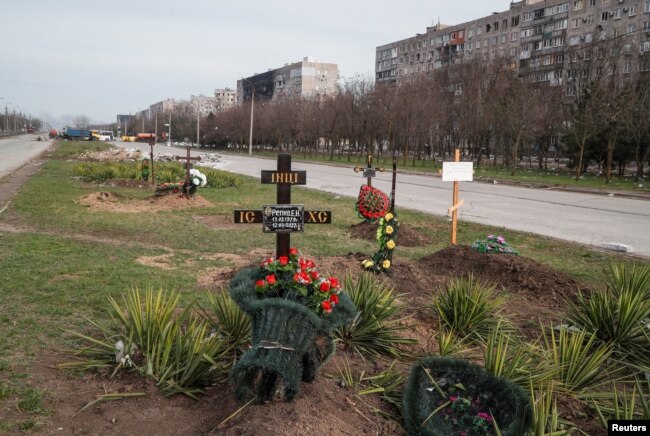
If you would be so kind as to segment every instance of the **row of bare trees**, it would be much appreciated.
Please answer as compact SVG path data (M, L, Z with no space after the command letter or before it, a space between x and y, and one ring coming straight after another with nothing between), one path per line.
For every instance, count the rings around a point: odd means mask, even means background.
M546 169L549 157L567 156L578 177L591 165L597 165L610 181L616 163L620 175L628 162L635 162L637 170L636 175L641 179L650 151L650 74L646 73L647 56L626 48L624 40L598 42L580 49L563 51L558 65L517 69L511 60L473 60L439 69L393 86L379 86L359 76L342 82L336 95L322 100L286 99L276 102L255 102L253 147L342 157L370 152L385 158L395 153L413 165L426 159L443 159L452 154L454 148L460 148L465 159L472 159L480 166L487 161L514 169L524 162ZM225 112L202 118L200 137L203 144L227 145L233 147L248 147L250 105L246 104ZM196 138L196 114L173 113L173 138ZM539 72L550 72L540 80Z

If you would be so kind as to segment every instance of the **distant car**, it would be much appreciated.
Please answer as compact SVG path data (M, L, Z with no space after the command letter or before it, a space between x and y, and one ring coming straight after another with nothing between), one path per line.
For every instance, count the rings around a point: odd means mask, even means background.
M97 137L99 141L105 142L114 141L113 131L99 131L99 133Z

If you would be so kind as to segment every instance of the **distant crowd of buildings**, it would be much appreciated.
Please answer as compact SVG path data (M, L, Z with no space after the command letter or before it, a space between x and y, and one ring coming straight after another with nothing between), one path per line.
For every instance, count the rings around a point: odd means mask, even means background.
M512 69L530 81L547 82L551 85L559 85L573 74L569 63L575 62L575 50L606 39L627 36L626 42L620 49L629 54L650 52L650 0L523 0L511 3L508 10L454 25L438 24L427 28L425 33L376 47L375 78L377 84L397 84L416 75L473 59L488 62L498 58L509 60ZM118 115L118 126L127 117L137 119L151 119L161 114L184 112L203 115L216 114L253 99L276 101L287 97L320 98L336 93L339 76L338 65L334 63L323 63L308 56L301 61L238 80L235 88L215 89L213 96L193 95L187 100L168 99L152 104L148 108L133 115ZM636 67L643 71L650 69L647 55ZM632 60L623 65L623 74L631 70Z

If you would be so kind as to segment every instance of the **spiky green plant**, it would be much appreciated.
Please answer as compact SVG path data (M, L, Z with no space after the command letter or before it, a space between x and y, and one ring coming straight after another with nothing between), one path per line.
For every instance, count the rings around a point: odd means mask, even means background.
M590 401L596 412L603 428L608 428L607 421L611 419L619 420L650 419L650 380L646 379L644 384L637 377L630 393L628 390L628 385L624 385L621 393L614 383L611 392L591 395Z
M530 388L533 413L533 424L532 429L529 433L529 436L561 436L570 435L573 429L573 424L561 418L557 406L557 401L555 398L554 385L550 383L535 390L531 384Z
M399 358L403 358L409 354L404 347L415 344L416 340L402 336L402 332L408 328L405 322L408 317L398 317L402 307L397 303L398 297L393 288L389 286L384 282L379 283L374 275L369 273L362 273L356 281L349 274L344 281L344 288L356 306L358 312L353 322L334 331L334 337L338 339L346 346L354 350L363 356L374 358L383 355Z
M182 310L178 306L180 294L174 292L167 294L161 290L155 294L151 289L146 290L143 299L136 287L123 297L123 306L119 305L116 300L110 297L112 325L104 325L88 320L103 335L99 339L76 332L69 332L89 344L76 352L77 360L59 365L60 368L83 370L114 367L113 374L123 368L133 369L155 380L165 395L182 393L193 398L208 384L225 377L232 362L232 348L226 339L217 335L210 336L210 325L190 314L191 305Z
M650 340L648 330L648 321L650 317L650 299L647 292L642 291L645 282L647 269L639 269L625 270L625 268L613 267L609 272L606 279L607 289L595 292L588 297L579 291L575 301L567 300L567 317L570 324L585 329L593 334L599 342L612 345L614 356L617 360L631 364L647 365L647 360L650 353Z
M465 346L466 337L460 337L455 332L446 330L440 326L438 333L433 337L437 340L438 346L438 354L441 356L453 356L462 352Z
M245 345L249 343L251 332L250 317L244 312L239 307L227 292L216 292L218 293L207 292L207 302L201 305L201 313L210 323L215 331L227 339L234 349L243 349Z
M542 330L543 345L547 358L551 365L557 368L557 379L562 383L562 387L572 393L577 393L598 386L608 374L607 362L611 353L611 346L598 343L593 335L584 330L577 330L561 325L557 330L552 328Z
M604 279L607 289L618 295L623 292L630 292L634 294L644 294L646 298L650 298L650 265L643 265L634 264L630 266L623 263L618 264L612 264L605 270Z
M449 330L461 336L480 342L485 342L487 336L498 320L498 311L503 303L502 299L496 296L494 287L474 280L473 275L453 279L432 299L441 322Z

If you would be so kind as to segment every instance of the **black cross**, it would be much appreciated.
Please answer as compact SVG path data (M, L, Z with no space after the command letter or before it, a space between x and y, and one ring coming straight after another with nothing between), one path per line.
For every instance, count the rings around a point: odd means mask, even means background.
M367 178L367 185L372 187L372 177L376 177L376 171L382 172L385 170L383 167L375 168L372 167L372 162L373 158L370 152L367 156L367 167L363 168L356 166L354 167L354 171L357 172L363 171L363 176Z
M262 210L247 210L243 209L234 211L234 222L243 224L262 223L264 232L271 233L276 233L276 257L289 256L290 242L290 233L304 230L304 224L331 224L331 211L305 211L303 205L291 205L291 185L306 185L306 171L291 171L291 154L279 154L277 158L277 171L261 170L261 184L277 184L276 205L264 205Z
M186 147L187 153L186 157L178 156L173 156L177 160L186 160L186 171L185 190L184 194L187 199L190 199L190 193L191 183L190 176L191 160L201 161L201 157L191 157L190 154L191 147L188 146Z

